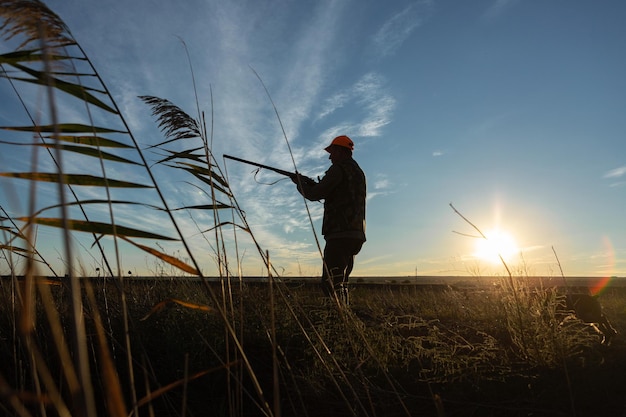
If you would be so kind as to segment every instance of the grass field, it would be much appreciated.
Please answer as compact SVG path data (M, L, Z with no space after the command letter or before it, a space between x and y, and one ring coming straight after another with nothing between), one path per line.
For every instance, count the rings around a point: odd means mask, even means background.
M1 206L3 267L11 276L0 279L0 416L150 416L190 416L387 416L626 416L626 286L612 285L598 297L619 335L607 345L592 327L564 308L564 279L539 280L526 277L472 278L441 282L441 278L391 277L378 280L355 278L349 309L321 296L316 280L226 279L230 271L243 270L239 239L255 249L265 272L277 274L212 152L213 124L199 107L195 118L165 98L141 96L165 137L163 142L141 145L95 66L58 16L39 1L6 2L0 9L0 36L7 53L0 55L3 77L11 83L10 94L30 122L3 126L3 154L13 156L0 176L29 183L3 189L5 200L20 208L13 211ZM121 253L135 249L159 266L154 270L174 272L155 279L122 276ZM213 260L220 279L205 280L199 259ZM84 248L95 265L87 265L74 252L78 236L86 237ZM176 183L190 186L170 194L174 172L183 176ZM62 266L54 267L37 245L53 249L52 258ZM158 221L142 223L144 212L162 214ZM569 291L589 287L589 282L571 280ZM90 269L108 278L81 279ZM39 228L61 230L56 241ZM145 152L156 152L160 161L148 161ZM42 269L62 278L39 278ZM451 205L478 233L483 233ZM122 199L116 189L129 189Z
M174 416L236 415L379 416L622 416L626 406L626 345L621 337L626 330L626 288L609 288L599 297L605 312L620 335L607 347L589 326L555 309L560 296L553 288L533 289L517 281L517 297L505 286L460 287L441 285L355 285L351 294L351 308L345 309L322 297L316 283L255 284L221 281L206 285L196 280L126 280L123 291L128 308L131 356L127 351L119 285L114 280L93 281L96 304L86 303L87 336L97 409L108 412L105 370L101 366L95 322L98 309L127 411L133 410L128 359L132 362L139 415ZM35 415L45 409L53 416L57 411L42 383L30 343L34 343L63 396L67 396L66 370L56 350L48 313L38 308L34 339L28 344L20 334L19 286L7 279L2 281L1 322L2 360L3 415L20 415L8 400L16 399ZM49 285L63 333L70 333L69 291L64 284ZM221 295L223 306L215 306L207 288ZM220 307L238 339L236 343L226 326Z

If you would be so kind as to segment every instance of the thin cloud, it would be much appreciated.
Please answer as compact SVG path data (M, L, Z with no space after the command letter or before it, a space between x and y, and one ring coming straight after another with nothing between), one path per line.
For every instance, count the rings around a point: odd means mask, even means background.
M504 13L520 0L496 0L485 12L483 15L483 18L488 19L494 19L500 16Z
M382 57L393 55L413 32L417 28L422 25L430 13L432 1L422 1L411 4L401 11L397 13L384 23L374 36L373 41L374 50Z
M391 187L392 189L392 184L386 176L382 174L377 174L373 180L372 185L367 187L369 188L367 198L368 201L380 195L386 195L392 192Z
M624 176L626 173L626 166L622 166L617 168L616 168L609 171L602 177L604 178L618 178Z
M358 131L360 137L373 137L380 136L382 128L391 122L391 116L395 107L395 99L386 95L380 97L376 97L372 104L378 105L375 107L370 109L372 111L362 122Z
M326 100L322 109L319 113L315 120L321 119L331 114L335 111L345 106L350 98L350 94L346 92L342 92L334 95Z
M626 175L626 166L622 166L611 170L604 174L603 178L613 180L620 179ZM613 182L608 186L612 188L621 187L626 185L626 181L621 180L620 181Z
M381 75L372 72L364 75L348 89L339 92L326 100L315 120L318 121L348 106L356 106L356 112L362 114L360 120L353 122L346 122L339 126L335 126L325 131L321 136L324 143L329 137L342 132L351 132L356 137L375 137L381 135L381 128L389 124L396 106L396 99L388 93L385 87L386 80Z
M385 178L375 181L374 185L374 189L378 190L383 189L385 189L389 187L389 180Z
M292 54L295 58L288 72L281 83L278 99L284 103L282 114L286 126L295 126L291 136L297 136L297 131L302 122L310 117L312 107L317 100L319 92L323 85L323 80L329 67L332 67L331 57L337 29L337 21L341 15L340 8L340 2L332 2L316 9L316 15L312 17L311 24L306 27L301 36L294 46Z

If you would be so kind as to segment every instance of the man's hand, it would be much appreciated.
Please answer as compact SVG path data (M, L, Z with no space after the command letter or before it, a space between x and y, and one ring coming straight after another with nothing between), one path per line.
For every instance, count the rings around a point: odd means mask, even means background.
M305 176L298 173L295 173L294 175L290 177L292 181L293 182L297 185L300 186L300 184L305 185L312 185L316 184L316 181L311 178Z

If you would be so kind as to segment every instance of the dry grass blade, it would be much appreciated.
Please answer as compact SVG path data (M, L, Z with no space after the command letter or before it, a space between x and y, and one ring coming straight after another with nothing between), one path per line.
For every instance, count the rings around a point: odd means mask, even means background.
M25 400L28 400L28 398L24 399L22 397L22 393L15 392L0 373L0 398L2 398L11 406L18 416L23 417L31 417L32 415L28 410L24 404Z
M26 256L31 254L31 251L27 249L11 245L1 244L0 245L0 250L6 250L10 251L19 256Z
M228 225L232 225L248 233L252 233L251 232L249 228L235 223L230 221L224 221L208 229L202 231L202 233L210 232L211 231L217 228L222 227Z
M163 210L163 208L156 206L135 201L125 200L115 200L93 199L88 200L84 200L71 202L67 202L64 206L69 207L78 205L82 207L90 205L97 205L110 204L111 206L116 205L137 205L150 208L154 210ZM32 217L37 217L42 213L49 210L61 207L59 203L54 205L48 206L34 212Z
M116 235L126 237L131 237L151 239L168 240L172 241L176 239L137 229L121 226L114 226L107 223L96 222L76 220L68 220L65 226L62 219L54 218L42 218L38 217L33 219L25 218L17 218L17 220L30 222L48 226L61 228L66 227L71 230L80 231L104 235Z
M204 149L204 147L200 147L191 149L187 150L179 151L161 148L160 149L164 151L169 155L156 162L156 164L162 164L167 162L171 160L180 159L184 159L194 161L201 163L205 163L205 153L199 154L194 152L196 152ZM152 146L156 147L157 145Z
M185 263L177 258L147 246L139 244L121 235L120 238L132 244L142 250L175 267L187 273L191 274L195 276L201 276L200 272L194 267Z
M119 133L123 134L129 132L108 128L75 123L60 123L55 125L18 126L2 126L0 129L11 131L39 133L64 133ZM93 145L99 145L99 142L94 142ZM128 148L131 146L123 146ZM55 139L56 137L49 139Z
M171 298L160 302L153 307L145 316L140 319L140 321L145 321L154 314L173 304L177 304L184 307L189 309L202 311L209 312L215 312L215 309L209 306L197 304L173 298Z
M75 143L102 148L102 147L119 148L132 149L132 146L107 138L99 136L92 135L88 136L75 135L57 135L55 138L47 137L47 139L55 139L59 141Z
M226 187L230 186L228 184L221 176L211 169L196 165L184 162L177 162L181 167L206 182L209 177L215 188L214 182L218 182L221 186ZM226 192L227 191L221 191Z
M79 84L75 84L64 81L60 79L50 77L49 73L34 70L25 66L19 64L13 63L12 66L28 74L34 78L21 78L13 77L13 79L43 86L54 85L54 87L66 93L76 97L96 106L108 112L117 114L116 110L103 102L90 93L88 89Z
M122 188L152 188L152 186L119 180L108 179L91 175L77 174L64 174L60 176L56 173L26 172L0 172L0 176L34 181L58 183L81 186L103 186Z
M80 395L81 388L78 376L72 360L72 355L68 347L58 310L53 300L49 280L38 277L36 280L37 288L41 296L42 303L52 336L52 340L54 344L59 360L62 365L64 381L70 392L74 398ZM47 385L51 397L56 408L59 413L68 412L62 400L58 391L51 380ZM47 366L43 359L40 359L38 363L38 369L40 373L47 373ZM31 352L35 358L40 356L39 352L31 348ZM45 382L48 378L44 377Z
M197 379L201 377L220 370L227 369L238 364L238 362L233 362L227 363L221 366L198 372L192 375L177 381L171 383L154 391L150 392L147 396L139 400L137 405L140 407L148 404L155 399L168 392L190 381Z
M46 143L44 144L34 144L30 146L36 146L48 148L53 148L86 156L115 162L136 165L141 165L140 163L120 156L103 151L98 148L58 144Z
M13 65L14 63L39 62L43 59L43 55L40 49L35 50L21 51L15 51L0 55L0 64L4 64ZM50 60L61 60L66 59L66 57L49 54ZM2 76L6 76L3 73Z
M204 204L197 205L187 206L176 208L172 208L171 211L186 210L214 210L233 209L233 206L218 202L214 203ZM227 222L222 222L222 225L226 223ZM212 230L213 228L209 229Z
M121 383L110 352L104 328L92 287L90 283L86 282L85 286L86 292L90 305L97 337L99 358L98 363L102 372L107 405L111 417L124 417L128 415L127 410L124 400Z
M213 194L216 190L224 194L229 197L232 197L232 195L227 189L223 188L216 184L214 180L214 175L207 176L209 177L200 174L192 168L182 167L176 167L184 170L190 173L204 183L209 186Z

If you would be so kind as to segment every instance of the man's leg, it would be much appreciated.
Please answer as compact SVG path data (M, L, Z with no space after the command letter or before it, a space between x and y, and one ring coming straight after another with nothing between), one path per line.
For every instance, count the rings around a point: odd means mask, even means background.
M324 254L322 280L322 289L325 295L332 297L343 281L344 273L346 267L343 254L342 253L342 246L335 240L330 240L325 243Z
M350 304L349 299L349 277L353 269L355 257L360 251L362 247L363 242L352 239L346 241L345 247L346 251L346 267L342 282L341 295L343 303L347 306Z
M334 292L347 306L348 302L348 278L353 268L355 255L356 256L364 243L353 239L331 239L326 242L324 253L324 265L322 277L322 289L326 295L334 297Z

